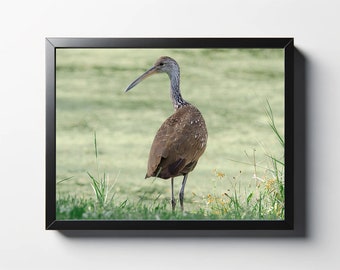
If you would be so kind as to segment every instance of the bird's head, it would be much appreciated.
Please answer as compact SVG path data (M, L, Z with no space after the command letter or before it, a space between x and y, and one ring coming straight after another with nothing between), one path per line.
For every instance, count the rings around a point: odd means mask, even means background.
M179 67L176 61L173 59L167 56L162 56L156 61L154 65L135 80L126 88L125 92L129 91L131 89L143 80L152 75L158 73L167 73L170 77L172 73L179 73Z

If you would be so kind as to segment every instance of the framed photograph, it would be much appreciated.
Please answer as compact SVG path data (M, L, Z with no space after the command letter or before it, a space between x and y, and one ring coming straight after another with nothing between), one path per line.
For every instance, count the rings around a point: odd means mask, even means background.
M51 230L289 230L294 229L293 176L293 132L294 38L46 38L46 229Z

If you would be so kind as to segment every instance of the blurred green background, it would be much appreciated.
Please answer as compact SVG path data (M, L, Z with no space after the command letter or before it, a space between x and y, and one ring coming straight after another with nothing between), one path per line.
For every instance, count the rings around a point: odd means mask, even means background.
M206 121L209 135L207 148L194 171L190 174L187 182L185 203L187 208L194 207L195 196L213 193L222 193L230 187L234 176L242 187L254 183L253 150L256 149L256 161L259 165L257 174L261 176L261 163L264 172L268 155L273 155L279 158L283 156L283 150L268 124L265 112L266 100L270 103L274 114L276 126L284 135L284 53L282 49L57 49L56 58L56 105L57 181L71 178L57 185L57 197L64 197L68 195L93 196L87 171L94 175L106 173L114 185L115 200L123 201L151 200L170 197L170 181L159 179L144 179L150 147L156 132L165 119L174 112L169 96L169 80L166 74L155 75L144 81L127 93L124 93L125 88L136 78L152 65L161 56L166 55L175 59L181 67L181 89L183 98L198 107ZM96 132L98 152L98 169L94 148L94 132ZM224 181L216 182L215 170L225 174ZM182 178L178 177L175 184L176 191L179 191Z

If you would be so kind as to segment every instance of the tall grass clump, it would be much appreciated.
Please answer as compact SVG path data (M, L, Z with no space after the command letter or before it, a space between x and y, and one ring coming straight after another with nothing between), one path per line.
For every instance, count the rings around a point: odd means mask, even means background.
M98 204L103 207L104 206L110 201L112 201L114 194L108 199L111 192L114 186L114 184L110 185L109 182L109 178L106 174L105 171L101 177L99 171L98 154L98 150L97 143L96 132L94 132L94 146L95 156L97 171L97 177L94 177L90 172L86 172L90 178L90 183L96 198Z
M272 208L280 214L280 216L284 217L285 194L284 181L284 170L285 166L284 161L284 155L278 158L273 156L269 154L268 156L271 162L271 166L269 171L271 175L271 182L267 183L267 187L272 204ZM276 126L272 109L268 100L267 101L265 109L268 119L268 123L279 142L282 148L282 152L284 153L285 142L284 141L283 135L281 135Z

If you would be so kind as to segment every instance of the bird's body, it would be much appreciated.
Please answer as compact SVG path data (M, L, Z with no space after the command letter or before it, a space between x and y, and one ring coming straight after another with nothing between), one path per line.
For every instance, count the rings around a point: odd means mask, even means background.
M204 119L198 109L192 105L188 104L177 109L174 114L169 117L160 127L155 137L150 151L146 178L153 176L166 179L187 174L195 168L198 160L205 150L207 141L207 132Z
M175 209L176 202L174 198L173 185L174 177L180 176L184 176L181 189L179 195L181 207L183 211L184 189L188 175L195 167L199 159L205 150L208 136L206 125L203 117L198 109L183 99L180 90L180 74L179 67L176 61L169 57L162 57L157 60L154 66L147 71L130 84L126 90L128 91L144 79L153 74L163 72L168 74L170 81L170 94L175 112L163 123L157 132L151 147L149 157L147 172L145 178L152 177L158 177L163 179L167 179L171 178L172 202L172 208Z

